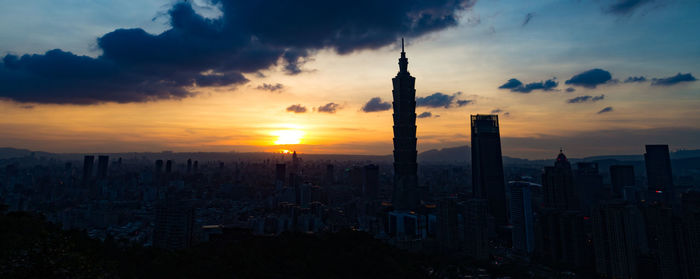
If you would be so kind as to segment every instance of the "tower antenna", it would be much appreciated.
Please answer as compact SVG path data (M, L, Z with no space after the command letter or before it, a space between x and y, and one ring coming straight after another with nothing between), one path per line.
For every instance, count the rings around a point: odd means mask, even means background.
M402 36L402 52L404 52L404 39Z

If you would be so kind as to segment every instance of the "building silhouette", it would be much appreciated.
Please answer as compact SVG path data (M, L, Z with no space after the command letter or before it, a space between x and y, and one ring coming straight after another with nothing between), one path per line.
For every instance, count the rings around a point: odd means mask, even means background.
M592 212L593 228L593 240L595 244L595 262L596 272L611 278L640 278L639 270L641 256L648 253L646 235L644 225L643 216L637 207L631 204L619 200L602 203L594 207Z
M399 73L392 79L393 87L393 130L394 136L393 141L394 149L393 153L394 157L394 182L393 205L396 210L414 210L419 207L420 201L418 196L417 167L417 157L416 118L415 109L416 105L415 96L415 78L411 76L407 69L408 63L403 46L403 38L402 41L402 51L399 60Z
M532 194L531 187L529 182L514 181L509 183L510 187L510 206L512 230L512 235L513 249L516 254L523 255L528 255L532 253L534 249L534 223L532 203Z
M582 211L587 213L590 212L591 207L594 206L597 201L609 199L611 198L610 189L605 188L603 185L603 177L599 172L598 163L592 162L580 162L576 164L576 169L574 173L574 192L579 203L579 207Z
M103 179L107 177L108 168L109 160L109 156L104 155L100 155L98 158L97 178L99 179Z
M630 165L611 165L610 168L610 172L612 196L615 198L622 198L628 201L635 201L636 199L634 166Z
M504 174L503 169L498 116L496 115L471 115L471 134L472 178L473 194L474 198L483 199L487 200L488 206L488 213L494 217L495 225L500 226L504 226L508 224Z
M277 190L281 190L284 186L285 183L284 183L286 175L286 165L282 163L283 164L276 164L275 173L275 186Z
M363 180L362 185L362 193L364 197L371 198L376 198L378 194L379 189L379 166L372 164L364 166Z
M566 156L560 151L556 159L554 166L548 166L544 168L544 172L542 176L542 180L544 199L544 207L548 208L552 208L560 210L574 210L578 208L578 204L574 187L573 176L571 166Z
M155 220L153 236L153 245L156 247L169 250L177 250L187 248L191 246L193 241L194 225L194 212L193 208L187 201L171 198L166 198L157 202L155 209Z
M648 194L647 199L654 201L662 201L672 205L674 196L673 180L669 150L668 145L645 145L646 153L644 154L646 171L648 182Z
M84 155L83 174L83 184L88 184L92 178L94 162L94 156L90 155L86 155L85 157Z

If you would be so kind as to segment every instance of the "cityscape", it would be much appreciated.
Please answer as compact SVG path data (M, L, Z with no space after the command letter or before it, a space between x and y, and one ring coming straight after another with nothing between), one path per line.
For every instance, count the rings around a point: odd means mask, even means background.
M0 125L5 130L0 140L0 182L0 278L491 278L700 278L700 142L698 122L688 124L689 136L668 132L648 138L624 127L604 131L616 134L604 144L586 137L568 141L561 135L557 146L543 139L546 148L514 135L515 108L476 110L469 105L485 100L460 93L423 96L421 67L413 64L412 46L421 44L422 36L459 24L455 13L470 13L481 6L474 1L437 1L433 3L387 3L414 21L381 41L353 28L387 31L394 25L380 28L366 22L386 20L379 4L357 3L372 7L379 18L359 18L354 28L333 26L336 19L319 19L338 29L315 44L301 43L303 35L285 27L233 26L258 21L256 8L236 0L177 2L168 11L172 28L155 37L140 29L118 29L97 39L103 54L95 58L54 49L43 54L6 55L0 64L0 98L4 106L42 116L42 110L60 110L96 106L150 106L148 102L184 102L198 94L199 87L232 85L243 87L252 72L265 79L264 69L277 66L295 74L316 71L303 68L320 51L331 48L340 55L386 47L399 66L382 75L385 90L365 103L354 114L378 115L375 120L351 119L359 125L391 132L388 138L358 127L331 131L329 137L347 138L348 143L314 144L307 142L311 124L273 127L266 144L223 144L229 137L214 138L212 148L193 149L187 136L200 137L196 132L172 135L165 120L152 127L131 107L117 117L133 121L117 134L95 132L112 126L91 123L92 112L84 115L85 120L59 127L82 136L67 137L50 127L19 127L33 121L12 112ZM561 82L569 88L559 89L556 79L526 84L513 78L498 87L502 94L563 94L628 83L651 82L651 86L689 86L686 104L658 104L659 120L669 110L683 111L683 121L699 120L699 104L696 81L690 72L665 79L613 80L608 71L595 68ZM331 115L352 105L332 102L310 110L300 102L283 109L289 123L310 112ZM606 5L603 15L620 13L627 17L660 1L624 1ZM626 110L623 102L587 113L589 119ZM146 125L155 136L178 138L173 145L150 144L153 135L137 136ZM610 97L586 95L568 99L566 103L594 103ZM452 113L461 121L457 128L435 129L431 122L450 121ZM282 94L285 85L264 83L256 90ZM331 10L330 17L342 17L333 4L312 3ZM207 3L223 14L205 18ZM291 10L295 4L276 3L305 17L314 12ZM521 28L542 16L528 13ZM84 139L80 126L96 135L96 139ZM243 32L254 34L250 42L234 35ZM233 138L262 135L254 129ZM565 125L584 126L599 120L586 120ZM442 141L422 129L451 138ZM171 43L183 45L184 50L169 49ZM632 145L621 139L639 137ZM156 44L163 53L148 48ZM691 62L700 60L696 50ZM220 145L237 151L221 151ZM547 114L555 123L558 115Z

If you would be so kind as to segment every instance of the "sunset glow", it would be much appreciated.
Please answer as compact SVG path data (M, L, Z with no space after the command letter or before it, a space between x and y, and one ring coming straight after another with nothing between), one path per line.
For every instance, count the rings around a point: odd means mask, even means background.
M274 132L273 130L272 135L276 136L277 138L273 144L279 145L283 145L300 144L305 133L300 130L279 130Z

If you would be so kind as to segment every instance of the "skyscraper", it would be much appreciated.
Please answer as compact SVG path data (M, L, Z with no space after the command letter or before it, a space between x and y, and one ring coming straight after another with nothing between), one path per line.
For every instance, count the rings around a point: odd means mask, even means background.
M670 203L673 199L673 179L668 145L645 145L646 153L644 154L648 183L648 187L649 195L648 199L653 200L663 200Z
M542 177L544 196L544 206L548 208L553 208L561 210L572 210L578 208L578 203L575 194L573 182L573 176L570 163L564 154L560 152L553 167L549 166L545 168Z
M516 182L509 182L511 193L510 207L511 217L511 222L513 226L512 236L513 246L513 250L517 253L523 255L528 255L534 251L534 221L533 216L531 191L529 182L514 181Z
M372 164L364 166L363 180L362 187L362 192L363 196L370 198L376 198L378 193L379 175L379 166Z
M420 202L418 195L417 170L417 151L416 147L417 141L416 135L415 92L415 78L411 76L407 69L408 63L403 46L403 38L401 56L399 60L399 71L396 77L392 78L393 86L393 120L394 124L393 128L394 136L393 140L394 148L394 183L393 204L396 210L408 210L415 209L419 206Z
M104 155L100 155L98 158L98 162L97 177L98 179L102 179L107 177L107 173L109 161L109 156Z
M85 157L84 155L83 175L83 184L88 184L92 177L94 161L94 156L90 155L86 155Z
M611 183L612 187L612 192L613 196L618 198L622 197L626 200L633 201L635 197L630 197L624 194L629 194L626 188L635 186L635 180L634 167L631 165L611 165L610 168Z
M639 278L638 269L638 257L643 253L647 252L647 242L643 218L641 213L637 207L621 201L607 201L595 206L592 211L593 225L593 234L595 246L595 261L596 271L600 274L604 274L611 278Z
M488 203L488 211L495 219L495 224L499 226L507 225L505 186L500 139L499 124L497 115L471 115L472 173L473 197L481 199L486 199Z

